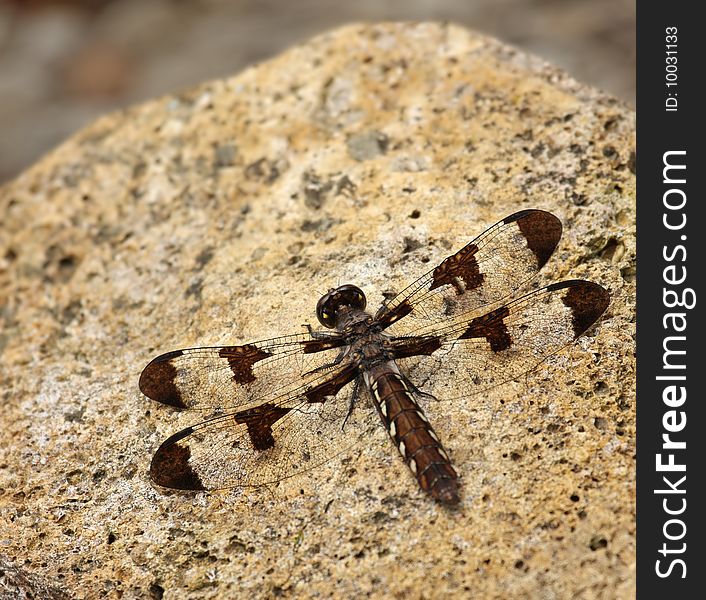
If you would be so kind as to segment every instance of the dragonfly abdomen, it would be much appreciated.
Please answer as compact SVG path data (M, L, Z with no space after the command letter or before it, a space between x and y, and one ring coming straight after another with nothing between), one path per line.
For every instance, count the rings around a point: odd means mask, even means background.
M447 454L420 406L417 404L394 363L385 363L371 368L364 376L377 410L390 436L410 469L417 479L421 488L442 502L453 504L459 502L457 475L451 464Z

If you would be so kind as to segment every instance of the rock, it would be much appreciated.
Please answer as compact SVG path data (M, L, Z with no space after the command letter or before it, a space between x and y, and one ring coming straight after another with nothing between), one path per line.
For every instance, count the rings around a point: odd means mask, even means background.
M24 573L25 594L44 587L75 597L355 597L633 597L635 549L634 488L634 341L635 241L634 114L625 105L575 81L539 60L457 26L430 24L354 25L323 35L236 76L100 118L0 190L3 226L0 230L0 374L4 400L0 426L1 562ZM241 342L303 331L302 323L315 324L314 303L327 288L351 281L364 288L374 309L390 291L398 290L500 218L530 206L550 210L564 221L564 239L538 279L543 283L582 277L609 287L613 299L604 317L583 337L520 380L475 397L452 400L441 382L423 385L441 399L428 412L462 477L462 505L451 511L422 494L381 427L376 435L310 473L268 489L195 494L164 493L150 486L146 467L162 439L206 415L179 413L143 398L136 385L141 369L155 355L173 348Z

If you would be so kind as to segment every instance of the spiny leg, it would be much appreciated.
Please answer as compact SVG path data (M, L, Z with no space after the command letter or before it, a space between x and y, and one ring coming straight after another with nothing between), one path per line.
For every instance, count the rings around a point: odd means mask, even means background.
M405 385L416 395L423 397L426 397L435 401L439 400L432 394L426 392L417 387L413 382L402 373L400 373L400 376Z
M321 365L305 373L305 375L308 375L325 371L340 364L345 356L345 349L342 349L339 354L332 362Z
M362 377L355 378L354 387L350 398L348 411L341 428L343 430L348 420L351 415L356 403L360 398L360 392L362 385Z

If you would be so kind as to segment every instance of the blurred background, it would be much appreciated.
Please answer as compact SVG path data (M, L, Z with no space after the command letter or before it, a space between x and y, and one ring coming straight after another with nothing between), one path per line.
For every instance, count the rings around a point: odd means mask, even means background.
M215 78L234 75L245 66L263 60L318 33L348 22L394 20L449 20L489 34L559 65L579 80L593 85L635 105L635 1L629 0L359 0L347 2L323 0L0 0L0 183L10 179L79 128L105 112Z

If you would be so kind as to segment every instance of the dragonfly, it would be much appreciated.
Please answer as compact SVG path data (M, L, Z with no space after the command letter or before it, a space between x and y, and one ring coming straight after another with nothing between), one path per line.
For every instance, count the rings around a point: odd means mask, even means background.
M521 293L551 257L561 238L562 222L550 212L530 208L505 217L395 295L390 294L375 313L366 310L366 295L358 286L349 283L329 290L317 301L316 314L322 330L307 325L304 332L238 345L179 349L157 356L143 369L138 385L144 396L168 406L207 413L205 419L172 435L159 446L150 463L150 477L158 486L183 490L211 490L267 486L316 468L367 436L380 420L421 489L443 504L456 505L461 499L459 477L442 442L422 407L422 400L432 396L415 385L410 374L415 366L431 360L431 378L444 379L459 392L457 402L524 375L579 337L599 319L610 303L610 292L595 282L571 279Z

